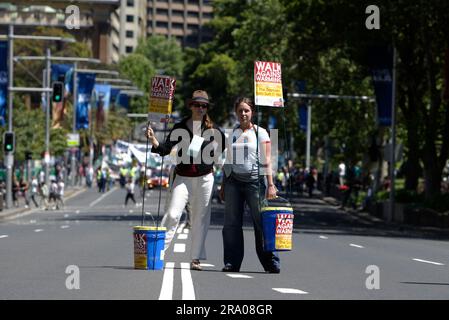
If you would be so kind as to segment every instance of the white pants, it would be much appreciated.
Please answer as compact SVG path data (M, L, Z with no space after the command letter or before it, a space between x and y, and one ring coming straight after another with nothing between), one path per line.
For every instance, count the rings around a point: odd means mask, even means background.
M169 247L175 233L184 209L189 200L191 209L191 232L190 234L192 243L191 254L191 258L204 260L206 259L205 242L210 223L211 209L211 198L215 176L211 173L206 175L198 177L187 177L176 175L169 198L167 202L166 212L160 225L167 228L165 243L165 250Z

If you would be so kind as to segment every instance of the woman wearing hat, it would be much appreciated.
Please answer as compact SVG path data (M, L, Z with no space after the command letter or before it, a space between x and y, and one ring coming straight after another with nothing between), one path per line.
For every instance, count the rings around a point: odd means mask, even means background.
M161 143L156 139L154 132L149 125L146 135L153 146L151 152L164 156L169 154L177 144L178 153L177 164L175 168L175 177L173 181L170 197L161 225L167 228L165 243L165 250L169 246L175 233L184 208L189 201L191 208L191 226L192 230L191 269L201 271L200 260L206 260L205 241L210 222L211 208L211 197L214 183L213 168L214 160L224 151L225 143L225 137L223 133L213 122L207 112L210 105L208 94L202 90L196 90L188 102L188 107L191 111L191 115L175 125L166 138L165 142Z

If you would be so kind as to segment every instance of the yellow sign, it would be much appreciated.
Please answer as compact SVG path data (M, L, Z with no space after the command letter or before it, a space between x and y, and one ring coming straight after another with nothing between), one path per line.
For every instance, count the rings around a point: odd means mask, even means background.
M156 121L164 121L172 112L172 108L175 89L176 83L176 79L168 76L154 76L151 81L151 92L149 104L149 120Z

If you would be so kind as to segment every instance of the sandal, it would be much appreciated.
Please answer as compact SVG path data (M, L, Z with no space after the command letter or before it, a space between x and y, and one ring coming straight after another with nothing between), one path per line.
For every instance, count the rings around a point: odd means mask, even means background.
M201 271L203 270L200 264L200 261L196 259L197 260L192 260L190 268L192 270Z

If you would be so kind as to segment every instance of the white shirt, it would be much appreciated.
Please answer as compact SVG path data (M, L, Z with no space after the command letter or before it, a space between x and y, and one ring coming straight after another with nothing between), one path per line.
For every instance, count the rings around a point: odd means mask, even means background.
M228 148L227 157L225 162L224 171L227 177L231 174L231 171L240 176L252 179L257 179L258 171L257 162L258 158L257 153L257 149L256 136L257 126L253 125L251 128L244 131L239 127L234 130L228 141ZM260 157L261 151L264 143L270 143L270 138L267 131L263 128L259 127L258 132L258 142L259 140L258 153ZM263 164L266 164L266 159L259 157L260 165L259 173L262 173Z

